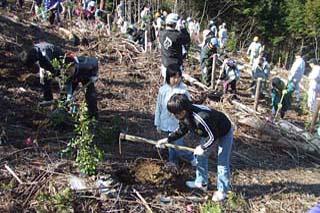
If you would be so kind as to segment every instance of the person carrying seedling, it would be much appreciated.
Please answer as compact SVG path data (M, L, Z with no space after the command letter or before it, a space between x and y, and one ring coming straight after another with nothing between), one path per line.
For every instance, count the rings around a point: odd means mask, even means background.
M224 64L223 62L220 78L219 80L223 80L223 90L224 94L228 93L229 87L231 88L231 92L232 94L236 94L237 91L236 86L237 82L240 78L240 72L238 68L235 60L228 58L226 60L225 58Z
M203 105L196 105L191 103L191 102L185 94L174 94L169 100L167 106L168 111L172 113L179 121L179 128L172 133L166 138L157 141L156 146L162 148L164 144L173 142L182 137L190 130L201 137L200 144L194 150L194 154L196 157L197 162L196 169L196 176L195 180L185 182L187 186L192 189L200 189L206 192L208 185L209 178L208 175L208 160L210 153L212 150L212 146L215 141L218 143L218 154L217 177L217 190L213 195L212 200L216 202L224 200L227 196L227 193L230 189L230 159L233 141L233 130L231 122L225 114L214 109L211 109Z
M70 54L64 59L64 64L66 68L61 72L61 78L65 78L65 83L64 88L67 94L67 101L73 101L73 95L80 82L85 90L85 98L88 109L89 116L98 119L97 96L95 87L95 83L98 79L98 59L94 57L80 56L75 56ZM72 110L75 111L74 107Z
M170 14L166 16L166 20L165 21L166 25L166 29L160 31L160 35L159 36L160 40L161 52L161 73L164 79L166 79L165 74L166 76L166 71L167 67L171 64L176 64L180 66L181 72L183 69L183 55L182 51L183 45L185 45L188 43L182 33L175 29L178 21L179 20L179 16L178 15L174 13L170 13Z
M250 45L247 51L247 55L249 55L250 61L250 65L253 65L254 60L257 58L262 50L262 46L260 42L259 41L259 37L257 36L255 36L252 43Z
M202 83L206 85L206 86L210 86L211 82L212 68L213 63L212 65L213 60L212 59L213 55L217 53L218 43L218 42L217 38L211 38L209 42L202 47L200 55L200 63L202 75Z
M61 48L50 43L45 42L41 42L34 45L30 50L21 52L19 56L22 63L29 69L35 66L39 69L40 81L41 86L42 84L43 93L43 97L44 101L52 101L53 97L51 90L51 81L53 76L57 76L61 73L59 69L53 67L52 62L54 59L58 60L64 56L64 52Z
M292 83L290 83L286 86L283 80L282 80L278 77L274 77L271 81L271 90L272 110L272 116L276 119L277 116L280 112L280 117L283 119L287 110L289 110L289 109L291 105L291 96L294 90L294 87Z
M182 81L182 73L178 65L173 64L168 66L165 80L166 82L159 90L156 106L154 123L159 133L162 133L167 135L175 131L179 126L178 121L174 116L174 115L169 112L167 108L167 104L171 96L175 94L184 94L190 97L188 92L187 87ZM179 157L191 162L194 158L192 153L184 151L180 151L170 148L169 149L169 161L170 165L174 168L178 168ZM181 138L173 142L174 144L179 145L184 145L184 140L182 136Z

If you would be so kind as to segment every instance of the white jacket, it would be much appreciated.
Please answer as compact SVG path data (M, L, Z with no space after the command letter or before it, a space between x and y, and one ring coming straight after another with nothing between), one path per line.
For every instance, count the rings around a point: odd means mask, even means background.
M261 47L262 47L260 42L252 42L249 47L247 51L247 54L250 55L250 56L255 58L259 56L259 54L261 51Z
M289 81L293 81L295 84L298 83L299 83L303 76L305 69L305 62L303 58L302 57L298 57L294 62L291 68L289 73L289 77L288 79Z
M320 91L320 66L318 65L319 66L314 66L314 67L310 73L308 79L309 77L309 90L312 90L317 92L318 94Z
M177 129L179 125L178 121L174 116L174 115L167 110L167 104L172 95L177 94L186 94L189 98L190 96L187 90L187 86L184 83L180 82L180 83L177 87L172 87L168 84L164 84L159 90L156 106L155 112L155 116L154 125L158 128L159 128L163 131L168 132L172 132Z

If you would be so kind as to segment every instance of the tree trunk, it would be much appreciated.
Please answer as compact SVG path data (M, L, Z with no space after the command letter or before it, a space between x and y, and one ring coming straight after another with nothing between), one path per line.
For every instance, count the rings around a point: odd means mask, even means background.
M138 4L137 13L138 19L138 23L140 23L140 12L141 4L141 0L138 0Z
M202 23L205 13L207 6L207 0L205 0L205 1L202 14L200 21L200 25L202 25Z
M173 9L174 13L177 13L178 1L179 0L175 0L174 8Z
M100 10L104 10L105 8L105 0L100 0Z
M318 41L317 36L314 37L315 41L315 57L318 62L318 57L319 59L318 54Z
M267 139L267 141L271 142L281 147L295 148L297 150L302 150L306 152L320 153L320 140L316 138L308 138L311 136L304 130L299 128L287 121L281 120L275 124L262 120L257 117L250 117L239 119L238 123L248 126L254 129L260 133L262 139Z

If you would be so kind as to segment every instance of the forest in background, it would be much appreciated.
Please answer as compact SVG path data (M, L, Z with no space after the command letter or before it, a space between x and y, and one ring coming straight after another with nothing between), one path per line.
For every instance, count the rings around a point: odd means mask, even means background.
M207 24L210 19L214 19L217 26L225 22L229 31L229 49L233 51L239 50L248 46L254 36L259 36L261 41L266 46L266 51L270 56L269 60L274 63L278 63L287 67L292 63L293 59L294 53L302 48L305 50L307 59L314 58L319 59L320 52L318 47L320 27L320 0L279 0L275 1L271 0L145 0L125 0L127 12L127 17L132 17L131 21L138 21L139 17L137 11L141 11L141 8L146 4L152 5L152 9L154 13L160 10L165 10L168 12L176 12L185 18L190 16L201 21L202 30L206 28ZM113 10L121 0L108 0L107 5L108 9Z
M222 1L213 5L214 1L163 1L123 0L129 5L132 19L138 22L141 9L146 2L153 7L153 14L158 10L174 11L185 17L191 16L202 21L202 30L206 28L208 20L215 18L217 26L226 21L230 37L229 50L242 50L241 52L229 53L231 57L237 60L243 69L238 89L240 99L234 100L228 94L220 100L215 99L215 93L187 82L191 95L196 103L204 104L228 114L236 127L234 149L231 161L232 165L232 192L228 196L228 201L221 203L211 203L211 198L216 184L216 151L210 157L210 185L207 193L187 189L184 182L195 175L194 168L186 162L181 162L181 169L177 173L166 166L167 152L157 150L153 145L132 143L125 140L119 141L119 132L154 140L161 138L154 125L154 109L158 92L163 80L160 75L160 56L159 51L145 53L142 47L127 40L126 36L117 31L116 25L111 32L94 30L90 21L75 19L71 20L65 19L62 26L52 26L46 21L36 19L29 13L32 2L28 0L22 10L16 7L13 0L8 0L12 3L6 10L0 10L0 106L1 113L0 138L5 138L8 143L0 147L1 158L0 163L0 212L146 212L149 207L154 212L261 212L305 212L320 201L320 163L319 154L303 150L313 147L301 135L309 130L311 115L304 107L300 113L295 106L287 113L285 123L272 124L268 119L271 112L269 97L259 99L257 111L253 111L255 103L248 89L252 83L251 70L244 52L254 36L258 35L276 64L281 55L283 61L288 58L287 68L291 66L292 53L303 45L310 51L307 59L314 57L314 40L306 36L298 37L278 26L286 37L276 44L272 44L271 30L276 31L271 21L278 23L277 18L263 19L265 24L269 24L269 34L262 30L262 12L254 15L244 14L244 4ZM22 50L41 40L45 40L60 46L67 52L75 52L80 55L95 56L99 59L99 79L96 85L98 97L99 117L96 135L94 142L104 151L104 158L97 168L91 160L96 159L93 153L74 151L69 157L62 152L74 141L82 141L86 145L92 135L78 132L72 122L68 122L68 116L55 116L59 106L41 107L37 104L42 100L38 75L19 63L16 57ZM200 63L193 57L186 59L186 74L196 79L201 76ZM66 32L73 33L81 38L87 38L88 44L73 47L73 38L66 36ZM105 6L111 19L120 0L105 0ZM79 162L89 170L97 169L97 174L92 176L84 176L79 167ZM280 76L286 78L287 71L276 66L271 71L272 76ZM84 86L78 89L76 100L80 102L85 99ZM286 131L278 130L281 124L291 124L297 128ZM196 147L196 141L189 137L188 147ZM80 183L82 189L70 188L73 182ZM57 82L54 91L58 101L59 93ZM248 4L248 12L253 13L253 4ZM86 130L88 122L84 121L81 126ZM84 153L79 160L75 157L77 153ZM194 45L190 54L196 55ZM300 149L295 145L301 145L304 149ZM82 139L76 136L82 134Z

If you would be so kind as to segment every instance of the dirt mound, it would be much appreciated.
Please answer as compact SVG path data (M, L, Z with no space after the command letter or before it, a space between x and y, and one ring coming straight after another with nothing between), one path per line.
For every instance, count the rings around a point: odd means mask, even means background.
M144 184L147 183L154 184L158 185L169 180L173 178L173 174L167 171L167 170L161 162L148 159L149 160L142 160L136 161L136 164L134 168L135 174L135 178L140 182Z
M129 167L122 167L115 172L115 175L119 181L125 184L131 185L134 184L150 184L159 186L160 185L173 179L174 179L175 175L171 172L167 170L169 169L161 162L157 160L149 159L137 159L134 164Z

